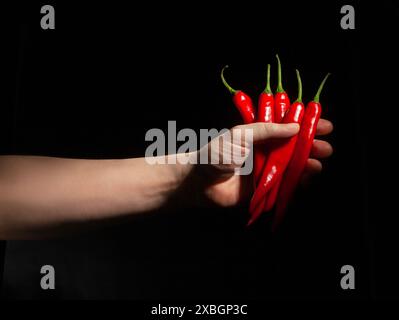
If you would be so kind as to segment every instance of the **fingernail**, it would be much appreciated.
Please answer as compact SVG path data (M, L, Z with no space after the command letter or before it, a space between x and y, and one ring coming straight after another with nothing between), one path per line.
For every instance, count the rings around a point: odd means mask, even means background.
M290 123L286 125L289 130L292 131L298 132L300 127L299 124L295 123Z

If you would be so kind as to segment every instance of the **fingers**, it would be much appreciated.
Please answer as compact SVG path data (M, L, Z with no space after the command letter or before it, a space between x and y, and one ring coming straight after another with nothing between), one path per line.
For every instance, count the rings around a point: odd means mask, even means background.
M257 122L252 124L246 125L240 125L233 128L233 130L240 129L253 129L253 139L254 143L259 143L271 138L283 138L290 137L296 134L299 129L299 125L292 123L288 124L265 123ZM327 135L333 131L333 124L328 120L324 119L320 119L317 127L316 134L320 136L321 135ZM329 147L324 146L321 146L321 148L325 149ZM327 151L331 153L333 151Z
M317 126L316 134L319 135L326 135L332 132L333 130L333 124L328 120L324 119L320 119Z
M322 168L322 166L321 162L315 159L308 159L305 169L305 170L301 178L301 184L303 185L307 185L313 176L321 172Z
M285 124L267 123L256 122L256 123L245 125L240 125L233 128L232 130L243 129L253 129L253 139L254 143L262 142L271 138L285 138L290 137L296 134L299 129L299 125L293 123L289 124ZM333 131L333 124L328 120L324 119L320 119L317 126L316 135L327 135ZM319 147L324 149L325 152L329 152L331 154L330 148L324 145L324 146ZM329 148L329 150L326 149Z
M328 142L320 140L315 139L313 142L313 144L310 156L314 158L321 159L326 158L332 155L333 151L333 149L331 145Z
M253 143L259 143L272 138L287 138L292 136L298 133L299 129L299 125L294 123L287 124L265 123L258 122L253 124L245 125L235 126L232 130L241 130L246 129L252 130L253 134Z
M305 172L312 175L315 174L320 173L322 170L322 164L319 160L311 158L307 160L306 169L305 167Z

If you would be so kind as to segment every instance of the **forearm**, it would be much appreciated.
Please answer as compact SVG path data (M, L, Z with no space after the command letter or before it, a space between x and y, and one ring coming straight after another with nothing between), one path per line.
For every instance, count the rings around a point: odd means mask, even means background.
M160 164L150 165L143 158L116 160L86 160L23 156L2 156L0 160L0 238L32 238L38 235L42 236L55 234L62 231L67 226L111 219L118 219L126 216L153 211L165 206L189 173L191 169L190 165L176 164Z

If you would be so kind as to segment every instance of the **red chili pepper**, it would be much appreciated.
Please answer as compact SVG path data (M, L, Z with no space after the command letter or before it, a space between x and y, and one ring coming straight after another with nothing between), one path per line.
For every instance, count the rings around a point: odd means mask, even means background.
M260 122L265 122L267 123L274 122L274 103L273 94L270 87L270 64L268 64L267 67L267 78L266 87L262 93L260 95L258 103L258 119L256 119Z
M283 176L281 176L277 183L275 185L270 191L268 195L266 197L265 205L263 211L267 212L271 210L274 206L276 202L277 196L279 192L280 186L282 182L283 178ZM298 97L296 101L292 104L290 108L297 108L297 104L301 104L301 108L305 110L305 106L303 105L302 98L302 83L299 71L297 69L296 71L297 78L298 84ZM297 142L295 148L297 147L298 141Z
M278 55L276 55L277 60L278 64L278 84L275 96L275 114L274 119L276 123L281 123L284 117L290 106L290 100L287 93L284 90L282 86L282 80L281 63Z
M282 176L287 167L293 153L297 139L297 135L296 135L287 139L283 139L276 141L275 145L270 153L264 168L260 182L252 198L249 209L251 217L248 225L252 224L260 215L263 211L265 203L265 198ZM304 105L298 102L293 105L283 119L282 123L296 123L300 124L304 113Z
M321 115L322 107L319 102L320 94L326 81L330 74L327 74L320 85L313 101L309 102L306 108L300 131L298 134L298 139L293 156L285 173L277 199L276 210L272 228L275 229L282 221L288 204L291 200L295 190L299 183L301 177L304 170L312 148L313 142L317 129L317 125Z
M233 96L233 102L236 107L240 113L243 120L245 124L249 124L254 122L255 120L255 116L253 104L251 98L241 90L236 90L231 87L226 81L224 77L224 70L229 67L227 65L222 69L221 73L221 77L222 81L225 86Z
M268 64L267 73L267 78L266 87L259 97L258 104L258 116L257 121L260 122L270 123L274 122L274 99L273 94L270 87L270 64ZM255 188L259 182L266 159L267 154L263 146L258 146L255 148L254 159L254 182Z
M281 63L278 55L276 55L277 60L278 64L278 84L276 92L274 99L274 113L273 122L281 123L284 116L288 110L290 106L290 102L289 98L287 94L284 90L282 86L282 78ZM261 157L255 153L255 165L254 169L255 175L254 173L255 179L255 189L258 184L261 176L261 172L263 168L266 162L266 158L263 162L263 166L259 168L257 164L258 160L257 158ZM264 202L264 206L266 206L266 196ZM277 189L274 193L277 193Z

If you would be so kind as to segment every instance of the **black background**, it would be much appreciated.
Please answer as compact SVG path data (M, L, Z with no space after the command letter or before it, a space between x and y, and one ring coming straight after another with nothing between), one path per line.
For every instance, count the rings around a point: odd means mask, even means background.
M186 299L283 298L348 299L394 297L396 273L393 262L377 246L377 236L387 236L387 228L379 229L379 221L384 220L385 209L381 206L375 209L370 203L369 150L377 145L369 139L370 128L375 129L372 121L390 120L385 110L368 97L380 89L388 90L389 84L379 85L373 73L380 70L377 63L393 72L393 64L387 62L395 57L392 44L399 7L392 1L379 4L376 12L357 2L350 2L356 8L356 30L342 30L340 9L345 3L265 1L261 4L256 2L207 4L200 2L154 4L131 6L116 2L104 4L56 3L56 30L40 30L40 8L44 3L10 5L3 13L4 53L2 77L4 81L1 110L1 140L3 153L33 154L90 158L142 157L147 145L144 139L146 130L156 127L166 129L168 120L176 120L178 128L225 128L240 123L240 119L220 81L219 72L225 64L231 65L226 75L233 86L244 90L254 97L264 88L266 63L272 63L272 80L275 88L275 54L279 53L283 63L284 86L292 98L296 95L295 67L301 70L305 101L312 98L323 76L328 72L332 72L321 98L325 118L334 122L335 131L327 138L334 146L334 155L324 163L324 172L299 193L279 234L273 236L267 231L268 219L264 218L252 229L245 229L246 208L197 210L193 209L141 217L129 223L71 239L44 241L11 241L7 243L3 296L8 299L31 298L116 299L169 298ZM56 269L56 290L49 292L40 290L40 266L51 263ZM345 291L340 288L340 267L346 264L354 265L356 272L356 290Z

